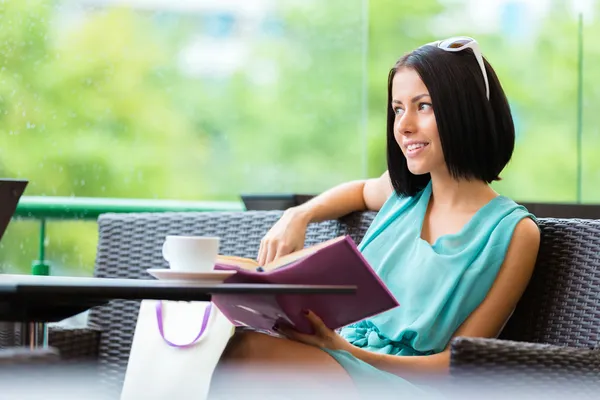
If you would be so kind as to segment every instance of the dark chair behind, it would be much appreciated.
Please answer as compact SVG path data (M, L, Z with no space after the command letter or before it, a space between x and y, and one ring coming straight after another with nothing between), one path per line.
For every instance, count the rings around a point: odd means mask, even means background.
M577 347L592 348L598 345L600 337L600 220L560 219L540 219L542 234L541 246L534 275L518 307L499 338L503 339Z

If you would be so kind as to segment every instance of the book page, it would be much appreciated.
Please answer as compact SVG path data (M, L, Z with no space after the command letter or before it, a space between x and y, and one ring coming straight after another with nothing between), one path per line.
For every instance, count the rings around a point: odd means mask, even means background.
M296 261L309 255L319 250L339 241L343 240L346 236L342 236L308 247L278 258L267 264L263 267L265 271L269 271L286 265Z
M308 247L278 258L264 265L263 268L267 272L294 262L332 244L344 239L346 236L341 236L309 247ZM230 265L249 270L256 270L259 266L258 261L248 258L233 256L219 255L216 262L221 264Z
M234 256L218 255L216 262L222 264L234 266L245 269L250 270L255 270L259 266L256 260L248 258Z

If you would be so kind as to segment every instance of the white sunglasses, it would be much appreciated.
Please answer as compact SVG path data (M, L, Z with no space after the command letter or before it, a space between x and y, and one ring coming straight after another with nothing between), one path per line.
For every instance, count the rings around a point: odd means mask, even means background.
M489 100L489 86L488 79L481 51L478 42L473 38L465 36L461 36L457 37L454 37L430 43L426 45L434 46L446 51L453 52L459 52L468 48L472 49L483 75L485 83L487 100Z

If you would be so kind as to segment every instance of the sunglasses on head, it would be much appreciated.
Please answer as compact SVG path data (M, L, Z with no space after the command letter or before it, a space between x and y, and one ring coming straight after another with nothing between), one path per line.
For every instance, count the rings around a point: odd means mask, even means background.
M468 48L472 49L483 75L485 83L487 100L489 100L489 86L488 79L481 51L478 42L473 38L465 36L461 36L457 37L454 37L430 43L426 45L434 46L446 51L453 52L458 52Z

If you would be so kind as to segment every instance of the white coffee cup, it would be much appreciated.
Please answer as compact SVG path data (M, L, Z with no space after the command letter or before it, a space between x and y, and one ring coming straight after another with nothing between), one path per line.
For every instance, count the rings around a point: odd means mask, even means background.
M208 272L213 270L219 251L219 237L183 236L168 235L166 238L162 248L162 253L165 260L169 263L170 269L183 272Z

